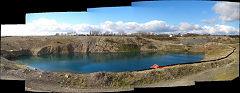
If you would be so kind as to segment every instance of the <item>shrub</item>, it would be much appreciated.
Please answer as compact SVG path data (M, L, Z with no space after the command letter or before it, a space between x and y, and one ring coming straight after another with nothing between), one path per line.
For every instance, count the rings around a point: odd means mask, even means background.
M152 44L148 44L146 47L149 49L157 49L157 47Z
M105 42L114 43L118 43L112 39L105 39Z
M121 51L132 51L130 52L135 51L140 51L140 46L139 46L135 44L121 44L120 46L119 44L118 50Z
M59 44L64 44L62 42L58 41L56 42Z

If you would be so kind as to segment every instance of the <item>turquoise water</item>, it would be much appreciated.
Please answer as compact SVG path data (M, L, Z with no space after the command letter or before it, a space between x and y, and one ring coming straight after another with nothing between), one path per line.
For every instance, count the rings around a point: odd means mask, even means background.
M157 64L161 66L179 63L186 63L198 61L204 59L204 55L196 54L172 54L160 52L128 52L126 53L86 53L64 54L54 54L50 55L32 56L23 56L16 59L16 61L20 62L20 63L37 69L43 71L63 72L78 73L83 73L102 72L117 72L130 71L146 69L155 64Z

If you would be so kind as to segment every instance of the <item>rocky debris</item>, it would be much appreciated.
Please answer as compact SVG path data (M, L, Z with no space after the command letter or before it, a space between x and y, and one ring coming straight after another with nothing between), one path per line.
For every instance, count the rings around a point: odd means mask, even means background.
M39 71L35 71L24 69L22 69L18 71L11 71L12 75L16 75L18 76L25 77L30 81L40 81L43 83L50 84L60 84L58 85L62 87L83 88L107 88L122 87L122 88L126 87L137 86L155 83L157 82L176 79L183 78L181 77L197 73L207 69L221 67L232 62L234 60L228 59L223 59L225 60L214 61L216 62L202 63L184 65L180 65L151 70L142 71L128 72L113 73L107 72L99 72L87 74L75 74L59 73L43 71L40 73ZM34 77L36 76L40 77L38 78ZM32 71L32 73L29 72ZM4 60L7 61L9 60ZM12 73L15 72L17 73Z
M47 46L43 48L36 54L39 55L50 54L54 53L53 52L52 46Z
M21 56L26 56L33 55L31 51L29 50L23 50L13 51L1 50L1 56L5 58L10 59L15 58Z
M8 70L12 69L9 67L3 66L2 65L0 69L3 71Z
M23 69L23 71L22 72L26 74L30 73L30 70L28 69Z
M65 73L65 77L68 78L71 76L67 74L66 75Z
M74 48L72 44L69 44L67 45L68 53L74 53Z
M180 39L180 43L185 44L195 44L193 45L200 44L205 44L211 41L209 40L211 39L203 39L197 38L191 37L193 38L188 38Z
M239 54L236 58L232 58L232 55L227 58L223 60L220 60L211 62L191 64L183 65L179 65L167 67L159 69L148 70L142 71L126 72L116 73L102 72L86 74L71 74L50 72L44 71L32 70L13 61L10 61L2 57L1 58L1 70L1 74L4 73L4 75L10 75L22 78L26 78L28 82L40 82L46 84L50 84L58 86L59 84L62 86L81 88L95 88L124 87L128 87L140 85L156 83L156 82L164 80L169 80L181 78L181 77L197 73L207 69L221 67L234 61L238 60ZM71 42L71 45L68 46L71 48L67 48L67 45L69 42L65 41L65 42L61 41L61 43L66 45L55 45L51 45L51 48L46 47L46 45L40 47L40 53L44 54L44 52L49 53L64 53L64 52L68 53L69 50L74 52L78 51L79 52L88 50L90 52L103 51L104 47L108 48L104 51L110 50L108 51L117 51L118 48L116 48L119 44L115 43L111 44L112 43L104 43L102 38L94 37L95 39L88 40L89 37L76 38L77 41ZM130 40L120 40L123 38L117 38L113 37L113 42L118 41L122 41L119 43L130 44L126 42ZM186 48L179 45L173 45L168 49L177 48ZM134 39L132 39L130 43L136 43ZM9 52L5 51L6 55L8 53L10 54L14 51ZM60 46L59 51L55 48ZM96 43L87 43L91 41ZM168 46L168 44L164 44L163 46ZM19 55L25 55L20 53L19 53ZM136 45L141 45L140 43ZM25 45L21 45L21 47L23 46ZM5 49L7 48L3 48L3 50ZM239 49L237 52L239 53ZM111 48L108 47L113 47ZM166 49L168 48L163 48Z

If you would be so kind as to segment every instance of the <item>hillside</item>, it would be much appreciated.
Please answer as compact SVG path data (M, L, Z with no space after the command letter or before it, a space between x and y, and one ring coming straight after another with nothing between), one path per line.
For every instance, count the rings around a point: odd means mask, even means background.
M107 91L102 89L107 89L111 91L121 88L127 89L139 86L147 86L152 84L155 86L167 86L188 85L188 82L192 82L196 80L230 80L239 76L238 72L239 68L239 44L233 42L239 42L239 38L223 37L217 37L213 36L209 37L179 37L175 39L165 40L159 40L154 38L140 37L113 37L108 36L104 37L98 36L75 36L71 37L55 36L46 36L40 37L7 37L1 38L1 62L0 66L1 72L1 79L22 79L26 80L26 86L29 90L33 89L34 90L63 92L70 91L74 92L81 91ZM60 53L94 52L129 52L131 51L164 51L175 52L204 53L206 57L204 60L210 60L224 57L229 54L232 54L228 57L220 60L200 63L177 65L167 67L158 69L154 69L139 71L114 73L110 72L98 72L87 74L77 74L41 71L22 65L17 62L8 60L9 59L19 56L30 55L38 55ZM233 52L234 48L235 46L236 50Z
M91 53L92 52L121 52L144 51L165 51L176 52L180 51L185 52L201 52L201 53L205 52L210 48L214 47L214 43L207 43L210 42L224 42L239 41L239 39L237 38L223 37L208 36L204 37L177 37L179 38L174 37L166 39L162 40L158 38L159 39L144 37L137 37L115 36L17 36L15 37L9 37L1 38L1 54L2 56L7 58L20 56L25 55L34 55L55 54L70 53L87 52Z

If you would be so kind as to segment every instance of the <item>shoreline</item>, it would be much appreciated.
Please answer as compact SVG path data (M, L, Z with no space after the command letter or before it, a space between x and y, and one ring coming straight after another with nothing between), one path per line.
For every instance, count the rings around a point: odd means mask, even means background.
M14 61L9 60L1 57L1 74L1 78L16 79L24 79L26 82L26 87L32 89L27 91L35 90L40 91L64 92L84 92L91 91L95 92L104 91L110 91L117 90L115 91L127 90L131 89L135 87L148 86L152 85L161 86L165 85L168 86L175 85L177 86L183 84L192 84L191 82L197 79L202 79L198 77L204 77L206 78L201 80L215 80L209 77L217 76L220 77L226 77L221 73L223 72L225 73L226 71L220 69L228 69L234 67L234 70L232 70L235 73L237 65L235 64L239 64L239 44L235 45L237 49L232 54L228 56L231 51L228 49L223 50L221 55L217 55L217 58L220 58L226 56L228 57L215 61L198 63L177 65L166 67L158 69L154 69L141 71L125 72L114 73L108 72L98 72L87 74L76 74L55 72L43 71L35 70L24 65L22 65ZM205 60L209 60L216 58L216 55L211 54L211 56L207 55ZM213 49L210 51L217 51L219 50ZM215 75L210 76L213 72ZM239 73L239 68L237 70ZM218 49L222 50L221 48Z
M231 65L235 64L235 68L238 68L238 74L239 72L239 62L233 62L235 63L231 63L219 68L215 68L206 70L202 72L188 76L179 79L173 80L165 81L157 83L144 86L140 87L135 87L135 88L158 87L167 87L182 86L186 86L195 85L195 82L198 81L222 81L220 80L214 80L214 78L213 77L222 72L225 72L232 73L232 72L228 70L234 67ZM34 88L38 86L36 86L33 88L30 83L30 85L25 88L27 91L38 92L109 92L130 91L134 90L133 88L127 89L83 89L71 88L55 87L55 88L55 91L51 91L47 90L52 88L50 87L49 87L43 90L36 89ZM20 79L12 78L7 78L7 80L18 80ZM47 86L44 83L43 84L39 84L39 86ZM30 87L30 90L27 89ZM56 90L56 89L60 89L58 90ZM2 77L1 78L2 80ZM200 77L202 78L199 78Z

